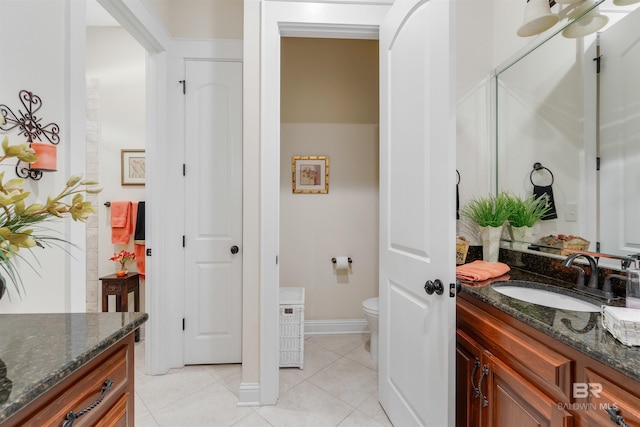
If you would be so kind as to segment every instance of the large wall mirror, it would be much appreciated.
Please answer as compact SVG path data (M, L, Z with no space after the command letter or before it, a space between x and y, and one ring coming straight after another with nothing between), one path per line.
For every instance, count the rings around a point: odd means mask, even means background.
M555 219L540 221L534 228L532 243L538 243L541 237L560 234L580 236L590 241L589 251L620 256L629 256L640 253L640 79L640 10L637 6L624 8L614 5L611 0L598 2L600 13L609 15L609 24L598 33L580 38L565 38L560 29L496 71L495 79L496 125L496 191L507 191L524 196L532 195L534 185L551 188L557 215Z

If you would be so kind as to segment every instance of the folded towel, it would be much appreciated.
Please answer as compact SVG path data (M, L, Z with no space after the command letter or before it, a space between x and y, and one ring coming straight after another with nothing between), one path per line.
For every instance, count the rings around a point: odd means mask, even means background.
M112 243L117 244L127 244L129 241L129 237L132 231L131 213L132 205L130 201L113 201L111 204L111 219L112 239Z
M480 281L501 276L511 270L510 267L506 264L499 262L490 262L478 260L470 263L461 265L456 267L456 276L458 279L470 281Z

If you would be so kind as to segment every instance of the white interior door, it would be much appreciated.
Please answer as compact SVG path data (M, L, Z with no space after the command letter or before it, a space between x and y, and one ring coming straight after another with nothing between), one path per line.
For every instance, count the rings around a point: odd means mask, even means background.
M185 311L184 360L186 364L237 363L241 360L242 304L242 64L238 62L210 61L186 61L186 124L185 222Z
M637 221L640 216L640 193L638 185L640 178L640 87L637 83L640 72L640 9L636 9L623 19L604 32L600 34L600 52L602 56L600 79L600 111L601 115L600 154L600 251L604 253L623 254L631 254L640 252L640 228Z
M453 426L455 399L455 298L450 296L450 284L455 282L455 106L453 89L455 70L452 65L454 55L451 2L447 0L404 0L395 2L380 29L381 162L381 222L379 399L393 424L399 426ZM425 282L442 281L442 295L425 293Z

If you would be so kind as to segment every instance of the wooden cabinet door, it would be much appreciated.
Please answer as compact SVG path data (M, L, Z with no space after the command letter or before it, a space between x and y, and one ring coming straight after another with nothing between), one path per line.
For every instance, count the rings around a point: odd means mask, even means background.
M471 338L465 333L458 329L456 335L456 427L477 427L481 425L480 421L482 406L482 394L478 386L482 373L482 369L483 349Z
M540 427L544 426L553 427L573 427L573 416L564 409L562 404L559 404L534 386L499 359L493 357L490 364L490 373L491 381L487 384L490 388L487 394L489 401L489 425L493 427Z

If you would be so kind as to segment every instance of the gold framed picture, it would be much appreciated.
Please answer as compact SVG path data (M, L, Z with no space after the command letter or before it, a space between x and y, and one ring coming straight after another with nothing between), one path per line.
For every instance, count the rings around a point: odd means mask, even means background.
M141 149L121 149L121 185L125 186L140 185L145 185L145 150Z
M329 186L329 160L328 156L292 156L292 189L293 193L311 194L327 194Z

